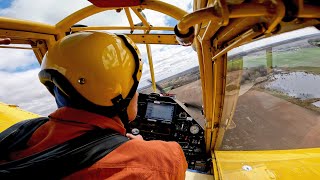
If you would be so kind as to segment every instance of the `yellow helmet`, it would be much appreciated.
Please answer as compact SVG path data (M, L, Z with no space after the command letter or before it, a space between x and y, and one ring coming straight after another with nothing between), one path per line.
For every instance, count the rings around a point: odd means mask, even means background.
M41 66L41 70L39 74L40 81L46 86L53 95L53 87L55 86L69 98L78 103L80 107L84 107L95 112L101 112L115 116L114 112L127 107L128 104L135 93L142 73L142 63L140 53L133 41L124 35L117 35L101 32L79 32L67 36L58 41L46 54L43 59Z

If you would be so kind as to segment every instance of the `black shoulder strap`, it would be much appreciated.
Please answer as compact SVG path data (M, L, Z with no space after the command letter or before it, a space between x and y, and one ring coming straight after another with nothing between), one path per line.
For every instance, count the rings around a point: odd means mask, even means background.
M0 133L0 159L5 160L3 159L7 159L7 155L11 152L16 151L20 149L23 149L31 136L34 132L38 128L49 120L49 118L45 117L38 117L40 118L36 118L23 121L20 122L15 124L4 131Z
M60 179L77 171L90 166L111 152L122 144L128 141L128 138L112 131L111 130L97 129L84 134L78 137L64 143L25 158L18 160L9 162L4 164L0 164L0 179L21 179L25 178L38 179Z

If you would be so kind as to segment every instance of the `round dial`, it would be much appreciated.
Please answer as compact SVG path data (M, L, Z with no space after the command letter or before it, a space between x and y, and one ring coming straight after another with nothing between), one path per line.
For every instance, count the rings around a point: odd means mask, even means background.
M193 134L197 134L200 130L199 126L197 125L192 125L190 128L190 132Z
M140 129L134 128L133 128L131 132L132 132L133 135L138 135L140 131L138 130Z

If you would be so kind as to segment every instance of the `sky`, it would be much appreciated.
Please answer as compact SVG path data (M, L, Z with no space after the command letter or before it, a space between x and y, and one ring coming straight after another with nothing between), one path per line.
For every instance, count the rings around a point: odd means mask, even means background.
M40 69L38 62L32 51L26 50L0 49L0 79L2 80L0 90L0 102L17 105L23 109L45 116L57 109L54 99L44 86L38 81L38 73ZM35 0L0 0L0 16L29 20L51 24L55 24L68 15L91 4L85 0L47 0L43 1ZM151 45L155 72L155 79L158 81L199 65L196 53L189 47L166 45ZM79 22L80 24L93 25L129 25L124 12L117 13L114 11L109 11L96 14ZM175 25L177 21L163 14L150 10L143 10L148 20L152 25L163 26ZM140 81L140 88L149 84L147 80L150 79L149 68L145 45L138 45L139 49L142 54L144 63L143 75ZM271 40L264 40L257 42L253 46L257 46L281 39L285 39L292 36L299 36L301 32L306 34L311 33L319 33L315 29L309 28L296 33L279 36ZM192 0L162 0L190 12L192 11ZM251 45L245 45L230 52L231 53L236 53L249 49ZM135 24L140 22L136 16L132 16Z

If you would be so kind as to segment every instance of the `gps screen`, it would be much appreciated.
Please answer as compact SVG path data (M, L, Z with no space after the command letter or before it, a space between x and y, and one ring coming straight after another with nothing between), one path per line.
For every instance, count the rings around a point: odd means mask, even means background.
M162 120L168 120L172 121L174 110L174 105L166 104L157 104L150 102L148 102L147 106L146 115L145 117L149 119Z

